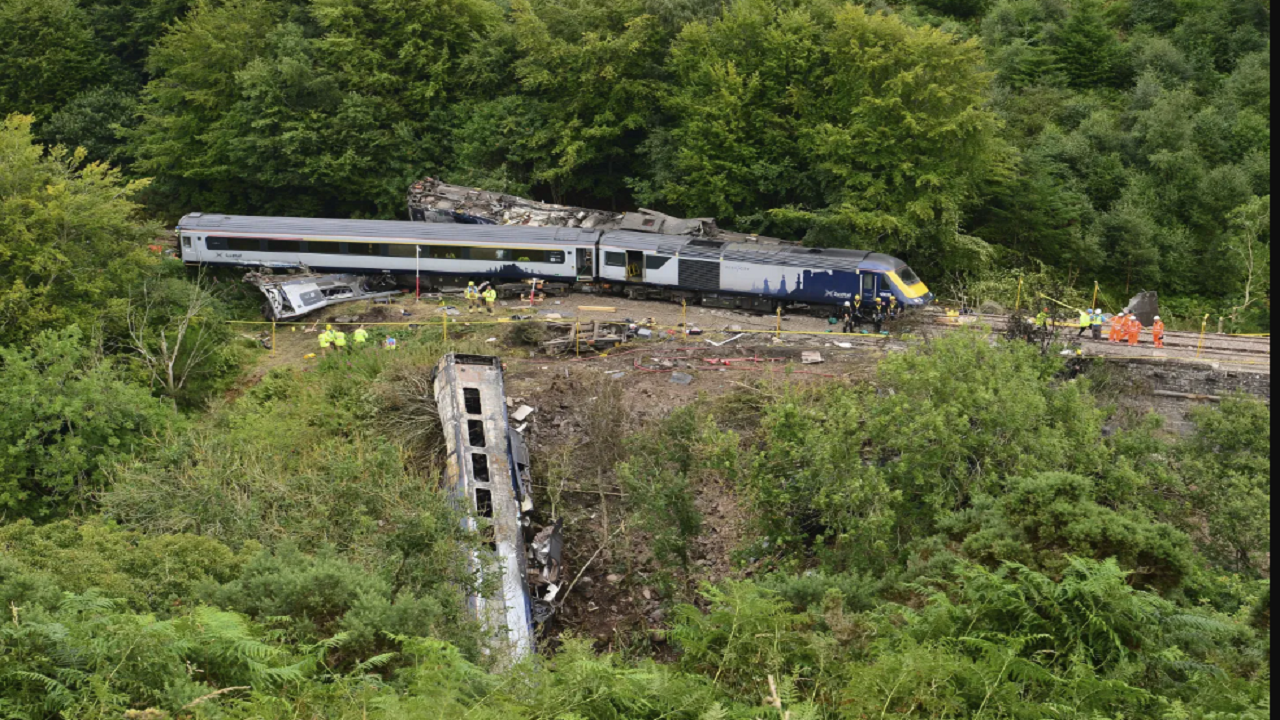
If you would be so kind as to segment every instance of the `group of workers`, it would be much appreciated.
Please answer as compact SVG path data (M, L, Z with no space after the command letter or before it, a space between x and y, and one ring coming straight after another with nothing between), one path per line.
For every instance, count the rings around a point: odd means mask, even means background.
M1131 347L1139 344L1143 325L1134 313L1126 310L1112 316L1108 340L1113 343L1127 342ZM1105 321L1101 310L1097 308L1079 310L1077 339L1088 331L1092 331L1093 340L1102 340L1101 333ZM1151 330L1155 348L1164 348L1165 325L1159 316L1155 316ZM1034 325L1045 334L1049 331L1051 317L1048 306L1034 317Z
M351 333L349 344L347 333L341 330L336 330L328 323L318 337L322 357L327 356L332 348L338 353L347 352L351 349L358 349L367 345L369 340L369 333L362 324ZM382 345L387 349L392 350L396 349L396 338L387 335Z
M881 297L875 297L869 317L863 314L861 296L856 294L853 301L845 301L841 309L840 318L843 333L854 333L862 323L868 322L872 323L877 334L881 332L884 321L897 315L898 305L896 298L891 295L887 306Z
M1113 343L1127 342L1131 346L1138 346L1143 325L1133 312L1122 312L1112 316L1109 337L1109 341ZM1158 315L1154 317L1151 330L1155 348L1164 348L1165 325Z
M474 311L478 309L482 300L487 311L491 315L495 313L495 306L497 298L497 294L496 289L489 284L482 292L473 280L468 285L464 292L464 297L467 301L469 311Z

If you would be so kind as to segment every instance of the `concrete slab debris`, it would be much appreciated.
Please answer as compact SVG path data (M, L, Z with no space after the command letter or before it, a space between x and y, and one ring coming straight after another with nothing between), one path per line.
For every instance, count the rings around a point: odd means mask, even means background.
M802 364L818 364L824 362L824 360L818 351L803 351L801 354L801 358Z
M522 422L530 416L535 410L533 407L526 405L522 405L512 413L511 418L516 422Z

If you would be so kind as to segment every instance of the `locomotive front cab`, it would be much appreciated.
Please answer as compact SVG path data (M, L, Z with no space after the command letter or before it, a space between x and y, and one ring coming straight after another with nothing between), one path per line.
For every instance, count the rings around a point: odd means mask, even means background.
M901 264L895 270L887 271L885 275L889 281L890 290L904 306L921 307L930 304L935 296L919 278L909 266Z

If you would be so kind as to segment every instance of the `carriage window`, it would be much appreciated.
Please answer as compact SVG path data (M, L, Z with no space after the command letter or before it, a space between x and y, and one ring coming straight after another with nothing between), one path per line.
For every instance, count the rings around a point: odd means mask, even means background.
M604 257L604 262L606 266L615 267L625 267L626 264L625 253L619 252L605 252Z
M875 275L871 273L862 273L862 291L865 293L873 293L875 290Z
M897 273L904 283L908 286L914 285L921 282L918 276L909 267L905 265L897 269Z
M307 251L311 253L328 254L341 254L341 244L337 242L307 241Z
M468 259L475 260L508 261L513 260L513 251L507 249L495 248L483 248L473 247L469 249Z
M466 257L466 249L461 247L432 245L430 246L424 246L422 256L437 259L460 259Z
M646 269L651 270L659 269L666 265L672 258L667 256L647 255L645 257L645 265Z
M388 255L392 257L405 257L412 258L417 257L417 253L416 249L418 246L414 244L393 243L388 245ZM423 256L430 256L423 252Z
M192 240L190 236L182 236L182 244L184 248L190 249L192 246Z
M301 245L300 241L290 240L266 240L266 249L270 252L296 252L300 251Z
M373 243L346 243L346 254L353 255L359 255L374 256L381 255L381 244Z
M211 236L206 238L206 247L212 250L259 251L261 246L259 240L255 238L223 237L215 237Z
M230 250L237 251L259 251L261 248L261 241L255 238L239 238L233 237L228 239L228 246Z
M517 262L525 262L563 264L565 260L565 256L563 251L547 251L539 250L520 249L509 251L514 253Z

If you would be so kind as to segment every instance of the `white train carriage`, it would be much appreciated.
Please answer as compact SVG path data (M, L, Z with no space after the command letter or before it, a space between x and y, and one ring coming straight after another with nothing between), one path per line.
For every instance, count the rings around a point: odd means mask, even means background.
M570 228L525 227L416 223L399 221L322 219L243 216L194 213L184 216L177 226L182 258L186 263L271 268L307 268L317 272L335 273L421 275L425 278L457 278L482 277L509 280L536 278L567 283L594 277L596 232Z

